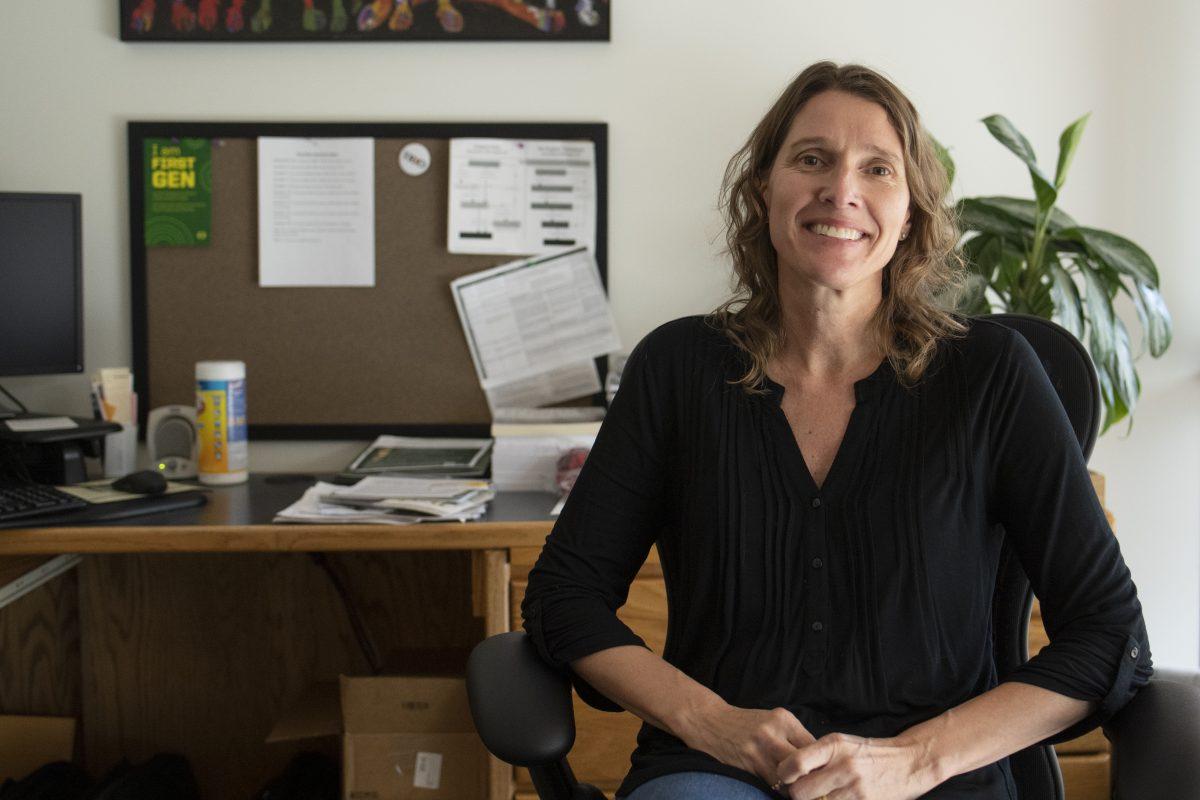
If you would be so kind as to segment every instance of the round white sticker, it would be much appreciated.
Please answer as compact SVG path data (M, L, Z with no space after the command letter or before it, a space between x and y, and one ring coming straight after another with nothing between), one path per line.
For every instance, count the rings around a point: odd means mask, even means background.
M400 168L407 174L411 176L419 176L426 172L431 164L431 154L427 147L421 143L414 142L406 144L401 150L398 157Z

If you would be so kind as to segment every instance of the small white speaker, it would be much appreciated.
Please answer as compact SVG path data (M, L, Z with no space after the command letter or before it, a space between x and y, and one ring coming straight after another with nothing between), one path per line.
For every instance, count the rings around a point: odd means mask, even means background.
M197 454L196 411L193 406L179 405L167 405L152 410L148 413L146 440L151 460L151 468L161 472L167 479L182 479L197 477Z

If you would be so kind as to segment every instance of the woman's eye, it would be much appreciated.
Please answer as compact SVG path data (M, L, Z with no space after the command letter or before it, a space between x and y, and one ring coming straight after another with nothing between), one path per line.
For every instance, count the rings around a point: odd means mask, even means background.
M815 162L820 161L817 157L813 155L803 155L798 158L799 162L807 166L815 165ZM811 162L809 161L811 158Z
M891 170L888 166L878 165L871 168L873 170L883 170L883 173L875 173L881 176L891 176Z

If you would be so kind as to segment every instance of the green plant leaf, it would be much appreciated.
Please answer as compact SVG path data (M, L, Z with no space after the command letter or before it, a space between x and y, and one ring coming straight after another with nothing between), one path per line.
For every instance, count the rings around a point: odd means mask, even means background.
M958 203L956 209L960 226L965 230L973 230L978 231L1019 243L1033 240L1034 227L995 205L978 198L967 198Z
M1021 277L1025 269L1025 263L1024 253L1003 239L996 239L999 246L998 262L999 270L993 284L999 293L1009 293L1011 303L1015 302L1017 307L1010 306L1010 310L1020 313L1029 313L1026 303L1021 295Z
M1115 344L1113 361L1116 395L1122 400L1127 411L1131 413L1135 408L1140 392L1140 382L1134 367L1129 334L1127 329L1120 317L1115 317Z
M1037 206L1035 202L1027 199L998 196L986 196L969 199L972 204L990 209L1004 214L1027 225L1029 229L1029 235L1032 239L1037 220ZM1068 215L1057 208L1053 208L1048 219L1047 229L1050 233L1054 233L1063 228L1076 227L1077 223Z
M1092 346L1092 355L1097 365L1109 363L1115 346L1114 337L1114 314L1106 283L1103 278L1092 266L1089 262L1079 262L1085 281L1087 306Z
M994 280L999 261L1000 251L1000 240L996 237L989 234L980 234L967 241L961 248L961 253L966 261L969 271L980 276L990 283Z
M1111 232L1080 226L1060 230L1057 234L1059 238L1078 241L1084 244L1093 255L1115 270L1155 287L1159 285L1157 269L1147 253L1132 241Z
M1057 190L1054 185L1039 167L1032 147L1028 141L1007 118L1001 115L992 115L982 120L994 137L1024 162L1030 173L1039 210L1045 213L1053 206L1057 198Z
M1096 371L1101 395L1101 400L1106 409L1112 406L1115 401L1113 382L1109 374L1107 365L1099 362L1093 357L1093 365ZM1095 343L1094 339L1089 339L1089 350L1095 350Z
M1110 374L1108 365L1096 364L1096 371L1100 385L1102 399L1106 409L1105 418L1099 434L1103 434L1112 426L1128 415L1128 409L1121 398L1114 392L1113 383L1113 378Z
M986 295L986 291L988 287L988 281L981 275L972 273L965 276L963 289L955 304L955 309L964 315L970 317L990 313L991 307Z
M1092 254L1084 243L1076 239L1071 239L1054 236L1048 241L1047 250L1055 252L1081 256L1087 258L1092 258Z
M1140 393L1140 382L1133 366L1129 345L1128 333L1121 320L1117 317L1113 329L1116 345L1110 357L1096 362L1096 371L1101 390L1101 396L1106 408L1105 420L1101 432L1102 433L1125 417L1130 415L1130 431L1132 427L1131 412ZM1097 344L1094 338L1090 341L1094 348Z
M1076 284L1056 256L1051 256L1047 260L1048 269L1053 281L1053 294L1056 308L1062 325L1078 339L1083 340L1084 330L1082 302Z
M1053 282L1046 276L1042 276L1045 280L1039 279L1033 283L1033 287L1028 294L1028 305L1030 313L1048 320L1053 318L1055 310Z
M947 177L947 186L952 185L956 172L956 166L948 150L936 138L929 134L929 139L932 144L936 155L945 170Z
M993 136L1028 165L1032 167L1037 167L1037 160L1032 146L1020 131L1003 115L996 114L986 117L981 120Z
M1123 285L1122 287L1133 299L1150 353L1155 358L1160 357L1171 344L1173 323L1169 312L1161 295L1157 289L1139 281L1135 281L1135 290L1131 293Z
M1066 174L1072 161L1084 128L1090 116L1090 112L1072 123L1061 134L1059 142L1059 152L1055 180L1055 189L1061 189L1065 180Z

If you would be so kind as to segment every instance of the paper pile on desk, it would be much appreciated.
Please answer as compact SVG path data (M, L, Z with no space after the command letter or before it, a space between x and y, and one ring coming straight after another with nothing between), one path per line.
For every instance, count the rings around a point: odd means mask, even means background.
M367 477L350 487L320 482L309 488L301 499L278 513L274 522L314 522L330 524L391 524L402 525L423 522L467 521L480 518L495 495L490 482L477 480L428 479L385 477Z

